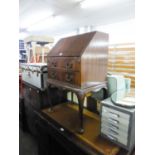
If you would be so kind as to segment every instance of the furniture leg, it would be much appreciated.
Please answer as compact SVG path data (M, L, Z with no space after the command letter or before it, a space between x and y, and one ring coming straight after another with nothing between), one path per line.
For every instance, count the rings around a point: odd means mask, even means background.
M79 105L78 103L79 107L79 112L80 124L79 131L77 131L81 134L84 133L83 120L83 107L85 94L77 94Z

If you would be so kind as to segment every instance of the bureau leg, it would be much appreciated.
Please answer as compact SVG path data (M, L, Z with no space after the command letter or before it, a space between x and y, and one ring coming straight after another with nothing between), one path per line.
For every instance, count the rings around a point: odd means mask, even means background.
M81 134L84 133L83 120L83 109L84 99L85 95L83 94L77 94L79 105L79 112L80 124L79 131L77 131Z

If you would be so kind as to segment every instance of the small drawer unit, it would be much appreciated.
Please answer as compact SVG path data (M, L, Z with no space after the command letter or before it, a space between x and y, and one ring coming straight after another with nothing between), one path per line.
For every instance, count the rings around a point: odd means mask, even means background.
M101 102L101 136L108 139L118 145L124 148L129 151L132 150L135 144L135 109L133 108L131 109L118 106L114 105L111 100L110 98L107 99Z

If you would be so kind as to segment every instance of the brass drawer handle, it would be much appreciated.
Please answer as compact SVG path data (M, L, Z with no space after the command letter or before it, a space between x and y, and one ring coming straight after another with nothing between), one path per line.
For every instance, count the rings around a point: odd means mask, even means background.
M57 65L57 63L55 62L53 62L51 63L52 67L56 67Z
M68 69L72 69L73 68L73 64L68 62L67 61L66 66L67 71Z
M51 75L51 76L53 79L56 78L56 72L52 72Z
M71 74L66 74L66 80L67 82L71 82L73 79L73 75Z

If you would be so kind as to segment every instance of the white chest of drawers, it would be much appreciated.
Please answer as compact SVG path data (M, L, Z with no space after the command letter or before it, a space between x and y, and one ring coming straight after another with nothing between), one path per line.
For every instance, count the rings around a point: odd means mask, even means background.
M118 145L130 151L131 150L133 149L135 142L135 110L133 107L132 109L120 107L115 105L112 103L110 98L107 99L101 102L101 136L108 139Z

